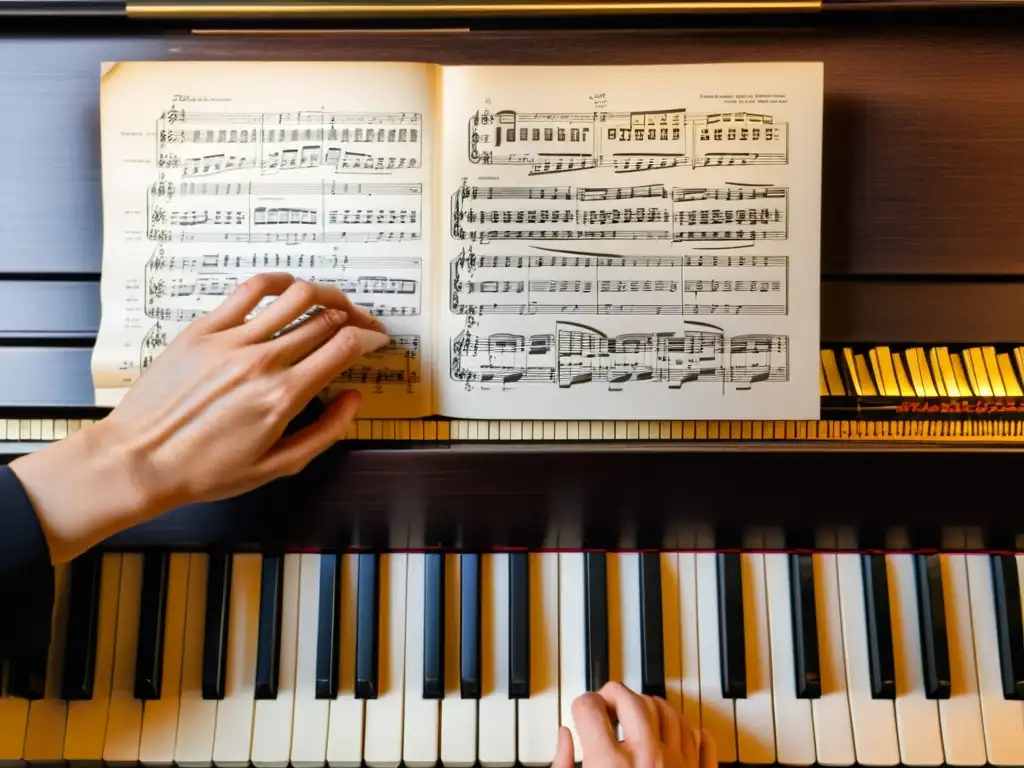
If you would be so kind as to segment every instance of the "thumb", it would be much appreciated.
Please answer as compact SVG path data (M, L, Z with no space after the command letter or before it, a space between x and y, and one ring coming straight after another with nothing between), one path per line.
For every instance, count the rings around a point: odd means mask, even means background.
M564 726L560 726L558 736L556 751L552 764L552 768L573 768L575 764L573 742L570 731Z

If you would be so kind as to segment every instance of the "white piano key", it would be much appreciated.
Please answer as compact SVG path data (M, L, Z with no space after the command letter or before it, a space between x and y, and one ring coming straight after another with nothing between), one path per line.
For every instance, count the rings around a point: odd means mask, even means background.
M316 699L316 663L318 646L321 555L317 554L302 554L301 559L301 570L299 592L297 655L291 751L290 760L293 768L311 768L324 765L327 758L328 729L331 699Z
M63 756L65 761L82 761L97 762L102 761L111 688L120 586L122 554L104 554L102 558L95 669L92 700L69 701Z
M701 647L699 627L701 621L708 621L707 616L699 618L700 608L698 597L697 570L697 555L691 552L680 552L677 557L679 634L680 644L680 689L682 712L685 719L695 728L703 728L701 706ZM713 656L717 660L717 647Z
M407 555L388 553L380 556L380 579L379 690L377 698L366 701L364 759L369 768L398 768L402 760L402 751L404 680Z
M460 625L461 619L460 558L459 554L446 555L445 574L445 695L441 708L441 761L447 767L467 768L476 764L478 711L476 699L461 699L460 674Z
M173 763L176 743L184 649L187 604L189 589L190 555L186 553L171 553L169 560L162 668L162 688L160 699L146 701L144 705L139 758L144 765L168 765Z
M760 554L742 553L740 557L743 599L747 696L735 701L735 712L737 751L739 762L751 765L775 762L775 731L771 671L771 645L769 637L768 612L764 555Z
M1001 679L991 564L989 555L965 555L967 565L972 624L974 633L974 646L988 763L995 765L1024 765L1024 701L1004 699Z
M637 553L610 553L606 556L608 583L609 655L610 679L619 681L635 692L642 692L642 660L640 594L640 559Z
M0 763L6 763L20 761L23 755L30 702L26 699L9 695L0 695ZM0 686L4 686L4 664L0 660ZM10 665L7 665L7 677L10 677Z
M217 716L217 701L202 699L202 677L206 600L210 555L197 553L190 556L188 586L181 672L180 703L174 755L175 764L184 768L205 768L212 764Z
M736 716L733 700L725 698L722 691L719 640L719 621L716 554L703 552L696 555L698 634L700 669L700 689L701 727L707 731L715 741L720 762L737 762L738 758L736 730Z
M530 697L517 701L518 761L525 766L546 766L551 764L557 747L557 725L560 721L559 702L559 555L552 553L529 553L530 589Z
M779 763L783 765L813 765L816 759L811 700L797 698L791 594L790 587L789 554L765 554L764 559L770 639L770 654L776 749Z
M134 698L135 665L138 641L141 593L143 570L143 555L136 553L125 553L122 557L120 588L113 669L103 754L104 762L137 762L141 735L143 702Z
M67 702L60 698L61 680L66 637L66 629L70 583L70 565L61 563L54 569L55 585L55 596L51 635L52 639L48 651L47 668L44 698L30 703L22 757L27 762L54 763L61 761L65 736L67 716Z
M509 601L509 567L507 554L488 554L482 556L481 569L482 606L481 647L482 694L478 705L479 727L479 762L485 768L509 768L516 764L516 700L509 698L509 654L510 650Z
M328 728L327 761L330 768L358 768L362 765L365 710L363 700L355 699L354 684L358 569L358 555L347 554L343 556L340 597L341 620L340 624L339 673L338 697L330 703Z
M262 557L257 554L243 553L233 555L229 614L228 644L224 696L217 704L216 725L213 748L213 762L224 768L247 768L250 759L253 729L255 676L258 644L258 624L261 587Z
M577 731L573 722L571 708L575 699L586 692L584 557L582 553L559 554L559 579L560 599L559 630L560 634L559 655L561 725L568 727L573 739L575 761L579 763L585 760Z
M817 623L819 639L819 659L821 682L821 697L811 701L817 761L822 766L853 766L856 761L848 693L837 558L832 554L813 555Z
M263 699L255 701L252 744L250 761L257 768L288 768L291 751L293 712L295 693L296 662L300 581L300 554L285 554L283 566L280 634L279 638L280 648L277 697L273 699Z
M410 768L431 768L438 764L440 752L439 737L440 700L423 698L425 555L419 553L408 555L408 575L406 597L406 617L404 723L403 763Z
M941 555L940 560L945 608L947 637L950 659L951 698L938 702L945 762L959 766L984 765L987 759L976 665L974 653L974 636L971 617L971 604L965 555Z
M839 554L837 558L848 691L857 763L864 765L897 766L900 760L894 705L891 700L873 699L871 694L867 639L866 613L860 554Z
M944 758L937 702L925 696L918 607L913 555L886 555L893 636L896 692L895 712L902 763L906 765L940 765Z
M665 674L666 700L675 711L681 714L683 710L682 698L681 639L680 632L681 628L679 612L680 603L679 594L679 565L678 556L674 553L662 553L659 557L660 561L661 583L664 670Z

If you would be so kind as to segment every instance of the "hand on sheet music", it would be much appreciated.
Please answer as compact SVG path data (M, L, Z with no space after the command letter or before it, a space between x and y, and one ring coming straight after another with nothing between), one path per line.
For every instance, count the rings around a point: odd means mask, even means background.
M716 745L708 733L695 728L662 698L640 695L618 682L608 682L596 693L587 693L577 698L572 705L573 724L579 737L584 766L598 766L604 768L716 768L718 764ZM573 740L568 729L563 726L560 730L557 749L552 768L574 768ZM622 742L616 738L615 723L622 727Z
M300 470L344 435L359 406L360 393L349 391L334 399L315 423L286 436L286 427L331 380L367 354L390 343L381 323L356 306L335 286L298 281L286 273L263 273L243 283L217 309L188 325L142 375L111 414L87 429L12 464L44 522L54 562L68 560L110 535L184 504L229 498Z

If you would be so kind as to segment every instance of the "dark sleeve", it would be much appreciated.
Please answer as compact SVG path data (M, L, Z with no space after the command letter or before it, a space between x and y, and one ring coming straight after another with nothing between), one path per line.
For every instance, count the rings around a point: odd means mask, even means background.
M45 658L51 634L51 618L54 599L54 574L47 543L39 519L18 478L7 466L0 466L0 627L0 657Z

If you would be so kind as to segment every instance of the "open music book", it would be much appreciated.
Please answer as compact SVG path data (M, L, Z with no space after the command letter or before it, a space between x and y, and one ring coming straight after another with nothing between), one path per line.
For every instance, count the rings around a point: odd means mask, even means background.
M819 302L823 65L815 63L546 67L452 67L414 63L134 62L104 65L101 87L103 207L102 323L92 362L97 405L112 406L183 326L217 306L238 283L259 271L287 271L306 279L333 282L383 319L393 343L339 376L323 397L348 387L363 390L365 418L604 419L814 419L819 417Z

